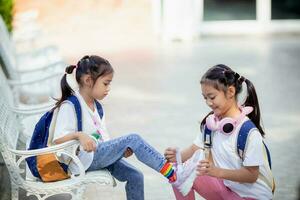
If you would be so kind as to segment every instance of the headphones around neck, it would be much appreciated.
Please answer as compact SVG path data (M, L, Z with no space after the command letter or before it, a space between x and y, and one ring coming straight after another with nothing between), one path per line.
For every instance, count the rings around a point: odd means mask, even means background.
M253 111L253 107L247 106L245 107L240 107L241 113L237 118L233 118L227 117L220 120L218 117L213 114L209 115L206 119L206 126L209 130L214 131L219 131L224 134L227 135L229 135L233 133L236 127L244 118L247 115Z

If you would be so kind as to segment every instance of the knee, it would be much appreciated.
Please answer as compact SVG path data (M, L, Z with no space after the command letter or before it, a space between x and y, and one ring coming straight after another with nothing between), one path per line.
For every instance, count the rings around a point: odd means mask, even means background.
M134 181L136 183L143 184L144 180L144 176L142 172L138 170L134 170L133 172L132 170L131 177L132 181Z
M224 187L222 187L222 184L224 184L219 182L221 181L216 178L208 176L198 176L195 180L193 186L193 187L198 193L204 197L207 195L211 195L213 194L216 198L214 199L219 199L217 198L220 194L224 193ZM203 187L204 186L206 187Z
M139 141L143 140L141 136L140 135L136 133L131 133L133 134L130 134L126 137L130 140L135 141Z

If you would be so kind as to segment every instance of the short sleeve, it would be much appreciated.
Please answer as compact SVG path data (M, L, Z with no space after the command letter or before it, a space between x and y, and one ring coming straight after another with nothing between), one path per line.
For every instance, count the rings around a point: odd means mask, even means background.
M72 104L67 102L64 102L60 107L58 112L55 126L54 130L54 134L53 141L66 135L67 134L75 132L77 130L76 125L76 116L75 111Z
M263 165L264 161L263 160L263 148L264 148L263 144L262 137L259 131L255 129L255 130L252 131L248 137L247 145L245 151L245 157L243 163L244 166L258 166Z

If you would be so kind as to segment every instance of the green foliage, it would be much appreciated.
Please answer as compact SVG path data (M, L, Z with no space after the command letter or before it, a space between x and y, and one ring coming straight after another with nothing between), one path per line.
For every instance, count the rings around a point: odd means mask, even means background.
M13 0L0 0L0 14L4 20L9 31L13 30L12 29L13 12Z

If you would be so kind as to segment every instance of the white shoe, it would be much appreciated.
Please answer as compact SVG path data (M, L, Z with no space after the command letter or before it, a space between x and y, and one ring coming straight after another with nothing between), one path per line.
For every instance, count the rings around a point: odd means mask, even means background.
M182 163L180 152L177 149L176 157L177 161L176 174L177 178L175 182L171 184L174 186L185 196L188 194L191 189L193 185L193 183L197 175L196 174L196 168L199 161L204 159L204 152L200 149L195 152L191 158L184 163Z

